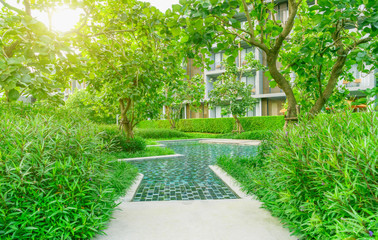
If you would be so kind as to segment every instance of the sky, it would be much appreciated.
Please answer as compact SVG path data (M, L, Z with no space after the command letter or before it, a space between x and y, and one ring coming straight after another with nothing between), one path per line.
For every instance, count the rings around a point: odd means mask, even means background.
M76 24L79 20L81 11L62 7L62 8L56 10L52 17L52 26L53 30L64 32L71 30ZM164 12L174 4L178 4L180 0L144 0L142 1L149 2L163 12ZM46 14L38 12L33 12L32 15L47 25L48 25L48 18ZM13 6L20 8L24 8L22 4L17 4L17 0L7 0L6 2Z

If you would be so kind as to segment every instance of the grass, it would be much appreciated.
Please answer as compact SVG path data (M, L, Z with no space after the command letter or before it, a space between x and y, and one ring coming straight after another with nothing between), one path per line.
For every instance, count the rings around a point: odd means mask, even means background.
M108 181L116 195L116 197L120 197L125 195L126 194L126 190L130 187L136 177L138 173L138 169L134 166L129 163L121 161L118 161L115 157L114 160L109 163L109 177Z
M175 154L175 153L172 149L160 147L149 147L144 150L135 152L134 153L126 152L119 152L111 153L112 156L118 159L130 158L145 157L155 156L170 155Z

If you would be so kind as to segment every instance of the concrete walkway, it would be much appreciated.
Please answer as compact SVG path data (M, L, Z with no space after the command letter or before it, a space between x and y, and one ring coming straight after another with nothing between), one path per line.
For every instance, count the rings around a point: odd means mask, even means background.
M259 201L240 199L233 200L206 200L184 201L139 202L130 202L120 205L120 210L116 211L114 215L115 219L111 221L109 227L105 232L109 235L99 237L96 239L117 240L292 240L298 239L289 235L289 231L283 228L279 221L271 216L269 212L260 208Z
M99 240L212 240L296 240L297 238L290 235L289 231L283 228L279 220L271 216L267 210L261 208L261 203L242 191L238 182L217 166L209 166L228 186L230 186L242 199L222 200L167 201L141 202L130 202L143 177L140 173L135 183L130 189L117 210L113 215L115 219L110 222L109 227L105 232L108 235L96 237Z
M201 143L218 144L231 144L236 145L253 146L257 146L261 144L261 141L257 140L248 140L230 139L208 139L204 140L200 140L199 142Z

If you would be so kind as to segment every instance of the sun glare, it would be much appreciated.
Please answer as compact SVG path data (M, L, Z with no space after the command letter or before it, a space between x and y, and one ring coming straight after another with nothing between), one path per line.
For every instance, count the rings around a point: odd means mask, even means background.
M77 23L80 19L80 14L84 11L76 9L78 10L69 9L67 6L61 6L63 7L56 8L52 16L52 29L56 31L65 32L73 29ZM32 16L36 18L40 21L44 23L48 28L49 26L49 22L47 13L36 10L32 10ZM15 0L9 0L8 3L17 8L22 9L24 8L22 2ZM0 3L0 7L2 6Z
M80 19L80 14L82 13L78 10L66 9L57 9L52 16L52 26L53 30L64 32L68 31L73 29Z

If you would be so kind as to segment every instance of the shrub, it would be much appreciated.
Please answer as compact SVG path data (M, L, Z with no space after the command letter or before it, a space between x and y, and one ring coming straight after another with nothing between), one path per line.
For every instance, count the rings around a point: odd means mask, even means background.
M122 150L126 152L135 152L144 150L146 147L146 143L144 139L137 137L136 137L133 139L127 138L125 134L122 134L118 136Z
M234 130L234 126L235 122L233 118L206 118L202 119L181 119L177 126L177 130L185 132L193 132L216 133L230 133ZM275 130L283 128L284 124L284 120L283 116L266 116L262 117L248 117L240 118L241 123L245 131ZM170 128L169 122L166 120L158 120L156 121L144 121L139 124L137 128L162 128L166 129Z
M264 207L271 211L273 215L277 216L297 235L303 239L370 239L378 234L378 194L377 169L378 149L376 144L378 140L378 116L376 112L361 114L343 114L323 116L318 116L314 121L303 121L297 126L292 126L286 131L279 131L273 137L272 150L260 152L259 157L252 159L236 159L223 158L219 160L219 164L227 171L241 182L246 189L257 196L264 203ZM259 158L265 160L254 164Z
M114 109L110 109L113 111L109 112L109 107L103 106L100 99L96 96L87 91L88 90L82 89L84 90L76 90L73 94L69 96L65 104L66 109L72 113L80 115L96 123L108 124L112 124L116 122L115 113L118 110Z
M72 120L61 115L48 116L34 113L41 111L26 106L22 109L0 106L0 235L2 239L90 239L102 232L111 216L112 212L116 205L115 200L127 186L131 184L131 179L135 178L136 174L135 168L129 167L119 168L114 161L101 153L108 148L107 143L98 136L96 126L88 122L79 121L79 119ZM121 183L115 181L113 175L120 172L129 179Z
M142 139L138 137L131 139L127 138L127 136L121 131L117 125L100 125L98 129L99 129L100 135L103 140L109 143L111 143L110 148L107 150L110 152L117 152L121 151L132 152L141 151L145 149L146 147L146 142Z
M136 134L138 136L144 138L160 139L163 138L181 138L188 137L187 134L184 133L176 130L168 129L137 129Z

